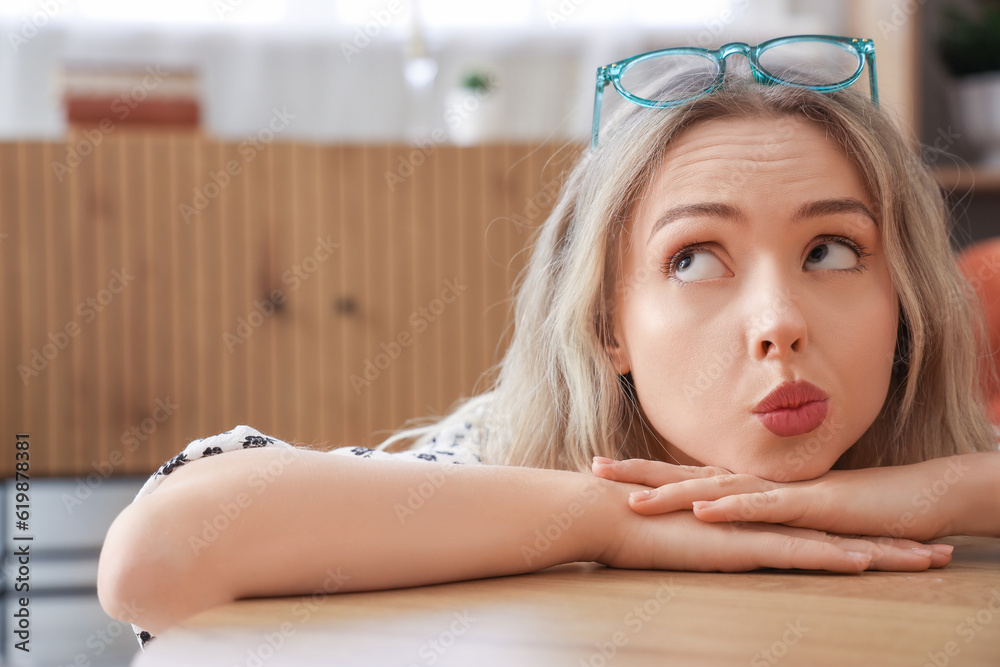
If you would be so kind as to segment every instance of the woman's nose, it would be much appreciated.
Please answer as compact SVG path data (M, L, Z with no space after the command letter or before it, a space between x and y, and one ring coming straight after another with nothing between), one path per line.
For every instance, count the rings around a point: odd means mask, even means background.
M747 318L747 341L751 358L758 360L770 358L781 358L803 353L808 343L807 325L801 309L800 298L788 280L783 279L774 272L752 283L749 288L753 293L750 311Z

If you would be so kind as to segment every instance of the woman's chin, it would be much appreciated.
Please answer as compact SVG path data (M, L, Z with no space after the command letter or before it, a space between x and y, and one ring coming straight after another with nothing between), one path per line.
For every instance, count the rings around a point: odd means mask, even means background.
M782 483L813 480L832 469L833 461L828 464L824 461L814 460L806 462L778 460L770 461L762 457L755 460L735 463L729 466L723 466L737 474L746 474L755 476L765 480Z

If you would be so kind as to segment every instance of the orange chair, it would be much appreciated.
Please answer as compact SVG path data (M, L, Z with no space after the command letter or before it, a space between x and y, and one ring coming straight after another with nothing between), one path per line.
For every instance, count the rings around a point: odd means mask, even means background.
M969 246L960 253L958 260L959 268L973 287L983 306L986 315L989 345L992 355L983 362L992 365L1000 371L1000 237L995 237ZM994 424L1000 425L1000 383L991 387L989 393L992 420Z

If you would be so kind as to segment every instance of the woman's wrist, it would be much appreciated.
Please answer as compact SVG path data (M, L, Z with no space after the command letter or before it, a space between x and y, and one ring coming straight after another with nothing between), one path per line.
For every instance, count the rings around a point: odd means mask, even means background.
M647 488L641 485L617 482L582 473L580 485L579 497L585 499L579 517L578 530L575 535L576 543L580 561L608 564L613 559L613 555L624 541L628 531L634 530L643 517L632 511L628 503L629 493Z
M948 535L959 535L1000 537L1000 452L982 452L954 457L954 462L942 477L943 483L950 484L956 493L956 503L949 503L952 509L944 532L940 537Z

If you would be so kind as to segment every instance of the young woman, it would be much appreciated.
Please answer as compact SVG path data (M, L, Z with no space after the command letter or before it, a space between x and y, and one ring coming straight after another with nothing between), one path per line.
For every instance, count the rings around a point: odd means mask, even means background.
M982 378L976 363L976 315L949 248L943 202L930 175L872 100L846 88L871 61L866 41L807 36L715 50L667 50L600 69L593 142L567 177L560 199L537 236L531 260L518 286L514 336L491 391L465 402L440 424L399 433L387 442L414 441L406 452L346 448L325 452L296 448L245 427L194 443L158 471L111 526L99 561L99 596L108 614L134 623L142 641L193 613L235 599L329 590L374 590L527 572L566 562L595 561L614 567L738 571L769 567L858 572L867 569L918 571L948 564L952 547L912 542L955 534L1000 535L997 436L985 415ZM776 74L769 55L821 46L847 53L847 75ZM624 83L630 62L661 74L682 57L702 58L704 69L641 97ZM601 93L610 82L633 102L597 135ZM725 74L725 59L734 51L749 56L753 78Z

